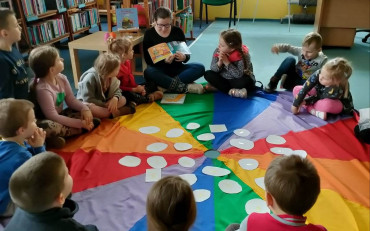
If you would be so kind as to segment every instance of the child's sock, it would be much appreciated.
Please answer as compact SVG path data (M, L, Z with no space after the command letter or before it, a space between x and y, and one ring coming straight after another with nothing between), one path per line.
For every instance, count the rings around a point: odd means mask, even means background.
M309 113L323 120L326 120L327 118L327 114L326 112L318 111L314 110L316 109L312 109L308 112L311 112Z
M150 102L156 101L157 100L162 99L163 95L163 92L161 91L156 91L148 95L149 101Z
M208 84L204 86L205 93L206 92L217 92L215 91L219 90L210 84Z
M120 116L131 114L134 114L136 111L135 106L136 108L136 104L133 102L129 102L128 105L122 107L118 109L118 112L114 113L112 113L113 118Z

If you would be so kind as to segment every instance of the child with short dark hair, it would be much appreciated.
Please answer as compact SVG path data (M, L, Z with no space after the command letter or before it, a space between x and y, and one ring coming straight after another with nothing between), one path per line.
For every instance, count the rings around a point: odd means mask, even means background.
M7 10L0 10L0 68L1 72L0 85L0 99L7 98L28 99L28 85L29 81L28 77L31 76L32 72L26 65L21 54L16 47L15 43L21 40L21 28L17 20L13 11Z
M148 83L142 85L138 85L135 81L135 79L132 73L131 65L131 61L134 57L134 52L133 47L131 42L128 38L124 37L115 39L117 38L108 37L107 39L109 51L114 54L118 55L121 59L120 69L117 77L120 82L120 88L122 91L122 95L125 96L128 101L132 101L138 104L146 103L150 103L163 97L163 93L157 90L157 86L153 83L146 82Z
M230 231L234 230L243 231L271 231L285 231L289 230L300 231L325 231L326 229L320 225L306 224L306 217L303 216L315 203L320 192L320 178L313 164L308 159L295 155L276 157L270 164L265 175L264 180L266 188L266 202L272 213L252 213L243 220L240 226L232 224L225 230Z
M0 100L0 136L4 139L0 141L0 216L2 217L11 216L14 212L15 206L11 201L8 188L9 180L13 172L33 155L45 151L44 143L45 141L45 133L42 129L37 127L32 103L26 100L8 98Z
M95 225L82 225L72 218L78 209L78 205L73 200L67 199L72 190L73 180L69 174L67 167L63 159L53 152L45 152L40 155L34 156L17 169L10 178L9 186L11 198L18 207L14 215L5 229L7 231L17 231L26 229L29 231L60 231L64 230L73 231L98 231Z
M243 98L247 98L247 91L254 90L256 80L253 71L253 67L248 47L242 43L242 38L240 32L234 29L227 29L229 30L222 31L219 38L219 44L213 54L210 70L205 72L204 77L208 82L204 89L207 91L219 90L234 97Z
M177 176L167 176L156 182L152 187L148 195L146 207L147 212L148 226L148 231L188 231L195 221L196 217L196 205L192 189L188 182Z
M82 75L78 84L77 98L87 104L95 117L102 118L113 118L124 115L136 113L135 103L127 103L126 98L122 95L120 87L120 82L117 78L118 72L119 74L121 60L119 56L111 53L101 53L94 62L94 67L91 68L84 73Z
M62 148L65 144L64 137L68 137L81 134L85 131L90 131L100 124L100 120L94 119L88 106L75 98L68 80L66 76L61 73L64 69L64 59L59 56L59 51L54 47L48 45L44 45L35 48L30 52L29 61L31 67L35 73L35 78L31 87L31 96L40 108L42 113L38 113L38 126L42 127L47 132L47 139L46 143L48 147L57 148ZM64 109L64 101L68 107Z
M285 59L281 64L276 72L273 77L271 77L270 81L264 90L267 92L272 92L276 90L279 81L281 80L281 88L291 91L297 85L303 85L306 80L316 71L320 69L325 64L327 60L327 56L323 54L322 49L322 39L321 35L315 32L309 32L305 37L302 43L302 47L292 46L292 45L283 43L279 44L274 44L271 49L272 53L278 54L282 52L284 53L287 52L299 58L297 64L295 57L290 56Z

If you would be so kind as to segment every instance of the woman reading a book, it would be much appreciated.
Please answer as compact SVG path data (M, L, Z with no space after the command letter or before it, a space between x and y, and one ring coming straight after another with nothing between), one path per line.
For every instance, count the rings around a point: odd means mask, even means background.
M147 49L162 43L167 43L175 41L180 42L185 42L185 36L182 30L178 27L171 25L172 21L172 14L171 10L165 7L159 7L154 14L155 26L149 29L145 33L143 42L144 52L144 57L148 67L144 72L144 76L147 81L156 83L160 88L161 90L176 93L192 93L203 94L203 86L200 84L192 83L197 79L204 75L205 69L204 65L199 63L187 63L191 56L178 51L176 53L168 55L163 60L153 63L152 56ZM157 52L153 57L159 58L160 52Z

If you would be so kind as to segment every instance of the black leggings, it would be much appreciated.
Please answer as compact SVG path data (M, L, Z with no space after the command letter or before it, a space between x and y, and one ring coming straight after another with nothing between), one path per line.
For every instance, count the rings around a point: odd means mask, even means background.
M227 79L223 78L220 74L211 70L209 70L205 72L204 77L207 81L209 83L216 88L222 92L228 94L229 90L233 88L240 89L245 88L249 91L254 90L255 86L255 80L253 75L253 77L249 76L244 76L240 78L232 79Z

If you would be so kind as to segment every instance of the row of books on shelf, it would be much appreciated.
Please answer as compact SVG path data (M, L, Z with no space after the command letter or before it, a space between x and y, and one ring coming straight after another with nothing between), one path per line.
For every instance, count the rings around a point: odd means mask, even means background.
M32 45L37 45L41 43L45 43L66 34L65 25L65 23L63 17L58 18L52 19L28 26L27 29L30 41Z
M76 13L72 14L69 16L71 23L73 32L75 32L83 28L92 26L92 27L98 23L99 22L99 18L98 11L96 8L90 8L92 9L87 9L83 11Z
M183 12L185 13L178 14L176 15L175 20L175 26L177 26L181 28L183 30L184 34L186 34L191 31L193 30L193 14L190 12Z
M33 15L38 15L47 12L47 8L44 0L21 0L21 1L25 16L27 17Z
M81 5L84 6L84 4L91 2L93 2L96 0L67 0L68 8L75 7L81 7ZM47 0L49 1L51 0Z
M184 9L192 4L190 0L153 0L151 1L155 8L156 9L159 7L163 6L167 7L173 11L178 11Z

